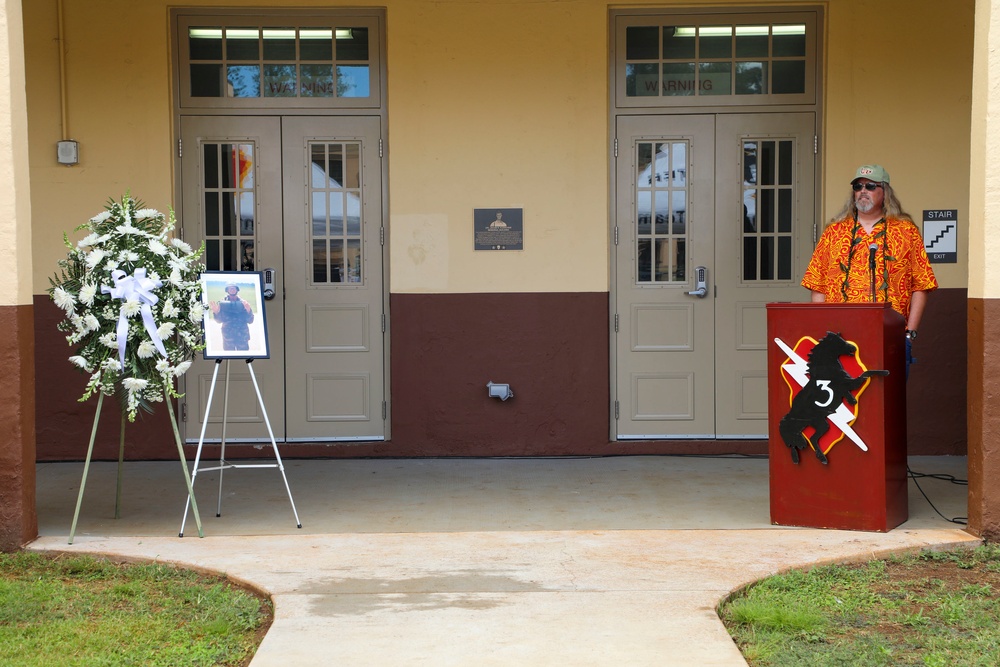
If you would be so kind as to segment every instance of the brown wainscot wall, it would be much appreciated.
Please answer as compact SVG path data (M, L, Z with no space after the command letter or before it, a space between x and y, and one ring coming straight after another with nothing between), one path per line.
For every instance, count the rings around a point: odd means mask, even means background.
M390 295L391 438L387 442L282 446L283 457L502 456L588 456L638 454L767 454L766 441L668 441L612 442L609 437L609 296L605 293L395 294ZM912 368L908 388L909 454L966 454L966 290L940 290L934 294L914 349L919 363ZM96 402L78 403L85 381L65 359L71 352L55 326L61 315L46 296L37 296L36 307L39 460L81 460L85 455ZM128 428L126 458L133 460L177 458L166 411L160 405L157 413ZM94 457L99 460L117 459L120 418L106 400ZM510 384L515 397L505 402L487 396L487 381ZM227 449L227 457L239 457L239 448ZM260 456L262 452L247 447L247 456ZM215 454L206 446L206 457Z

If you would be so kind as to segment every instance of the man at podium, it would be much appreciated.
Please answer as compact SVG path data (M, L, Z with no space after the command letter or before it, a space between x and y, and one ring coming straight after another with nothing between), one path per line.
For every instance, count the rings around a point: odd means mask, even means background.
M907 370L912 361L911 344L916 337L929 292L936 289L938 285L926 253L919 229L908 214L904 212L890 185L890 176L883 166L874 164L860 166L851 182L852 190L844 208L834 217L824 231L816 247L801 284L812 292L812 302L875 302L888 303L905 318Z

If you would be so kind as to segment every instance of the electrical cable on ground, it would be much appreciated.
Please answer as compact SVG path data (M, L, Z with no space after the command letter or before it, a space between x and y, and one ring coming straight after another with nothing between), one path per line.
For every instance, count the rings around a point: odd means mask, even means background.
M959 485L968 485L968 481L958 479L951 475L945 474L934 474L914 473L907 465L907 472L909 477L934 511L940 516L947 521L961 525L967 525L967 521L968 517L961 517L949 518L943 515L937 508L924 491L917 480L924 477L946 481Z

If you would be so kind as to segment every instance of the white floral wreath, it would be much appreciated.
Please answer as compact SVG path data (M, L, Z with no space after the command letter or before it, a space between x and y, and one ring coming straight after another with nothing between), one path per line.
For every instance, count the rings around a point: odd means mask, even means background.
M126 193L120 202L109 201L107 209L76 229L90 232L74 246L64 233L64 242L69 252L67 258L58 262L62 272L51 280L50 294L56 305L66 313L59 325L69 344L78 346L77 353L68 360L91 376L80 402L97 392L107 395L118 393L123 410L132 422L139 408L150 411L149 403L180 396L173 383L190 368L192 355L203 348L202 309L200 280L202 247L195 251L183 240L168 237L176 225L172 210L168 218L155 209L149 209Z

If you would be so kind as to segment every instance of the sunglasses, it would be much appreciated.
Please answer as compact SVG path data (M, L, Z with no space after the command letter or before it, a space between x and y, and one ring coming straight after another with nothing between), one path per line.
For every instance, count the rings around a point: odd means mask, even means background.
M870 191L874 191L878 188L882 187L881 184L872 182L861 184L863 183L856 183L852 184L852 187L855 192L859 192L863 189Z

